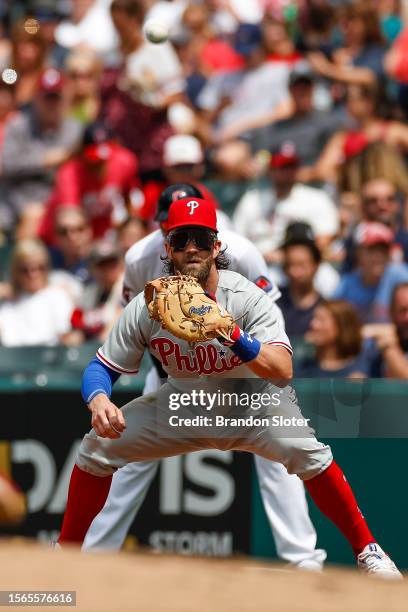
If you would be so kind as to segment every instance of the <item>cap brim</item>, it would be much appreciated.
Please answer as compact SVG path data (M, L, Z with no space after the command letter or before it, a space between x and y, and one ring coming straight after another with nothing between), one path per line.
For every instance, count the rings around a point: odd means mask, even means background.
M170 232L176 229L188 228L193 227L200 227L211 230L212 231L218 233L218 232L217 228L215 228L207 224L199 223L190 224L180 223L181 224L176 224L172 226L167 228L167 231Z

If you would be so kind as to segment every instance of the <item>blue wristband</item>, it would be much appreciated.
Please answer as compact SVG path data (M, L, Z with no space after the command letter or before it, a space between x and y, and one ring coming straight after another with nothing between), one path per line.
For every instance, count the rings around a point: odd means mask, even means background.
M117 381L120 376L120 374L116 372L103 363L95 356L88 365L83 374L81 392L85 403L89 403L98 393L103 393L109 397L111 395L113 384Z
M261 349L261 343L255 338L242 330L237 326L233 334L233 340L236 336L237 338L234 343L229 347L243 362L247 362L251 361L257 357Z

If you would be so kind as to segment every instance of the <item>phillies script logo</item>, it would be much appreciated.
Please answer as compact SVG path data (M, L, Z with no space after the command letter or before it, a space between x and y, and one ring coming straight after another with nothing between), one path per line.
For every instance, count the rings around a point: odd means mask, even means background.
M204 375L215 374L230 370L242 364L241 359L237 356L226 357L226 352L224 348L219 350L214 344L196 345L189 355L182 354L180 346L167 338L156 338L151 341L151 348L159 353L159 359L164 367L176 367L178 371L185 372L196 373L199 375ZM172 358L171 362L168 358Z

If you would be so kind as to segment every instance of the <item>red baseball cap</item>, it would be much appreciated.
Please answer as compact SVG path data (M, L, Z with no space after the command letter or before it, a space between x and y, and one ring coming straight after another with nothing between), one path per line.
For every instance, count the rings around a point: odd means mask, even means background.
M107 142L107 143L96 144L91 144L84 148L83 153L84 158L89 162L94 163L102 161L107 161L111 157L112 151L112 147L111 143Z
M63 76L61 72L55 68L47 68L42 71L39 78L38 87L39 91L44 94L61 94L64 84L64 80Z
M358 245L366 246L370 246L378 244L382 244L391 245L394 240L394 234L391 229L382 223L376 222L361 222L357 227L355 231L355 240Z
M213 203L207 199L191 197L176 200L170 205L166 227L168 232L180 227L195 226L205 227L217 232L217 225L216 210Z
M295 166L299 165L300 161L296 151L295 145L290 142L286 142L282 144L279 150L272 154L270 161L270 168L275 169L291 166Z

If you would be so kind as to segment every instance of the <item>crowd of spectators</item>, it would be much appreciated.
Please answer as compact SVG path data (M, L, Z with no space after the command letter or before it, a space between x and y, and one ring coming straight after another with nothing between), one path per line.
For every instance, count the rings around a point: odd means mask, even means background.
M313 354L297 365L296 376L408 377L408 13L403 0L83 0L18 0L0 7L0 346L65 344L73 347L89 340L102 341L120 312L125 250L157 228L157 204L160 193L172 183L192 183L215 202L221 227L233 229L259 248L281 293L280 304L291 340L312 346ZM160 19L169 26L169 41L151 44L144 38L143 25L148 18Z

